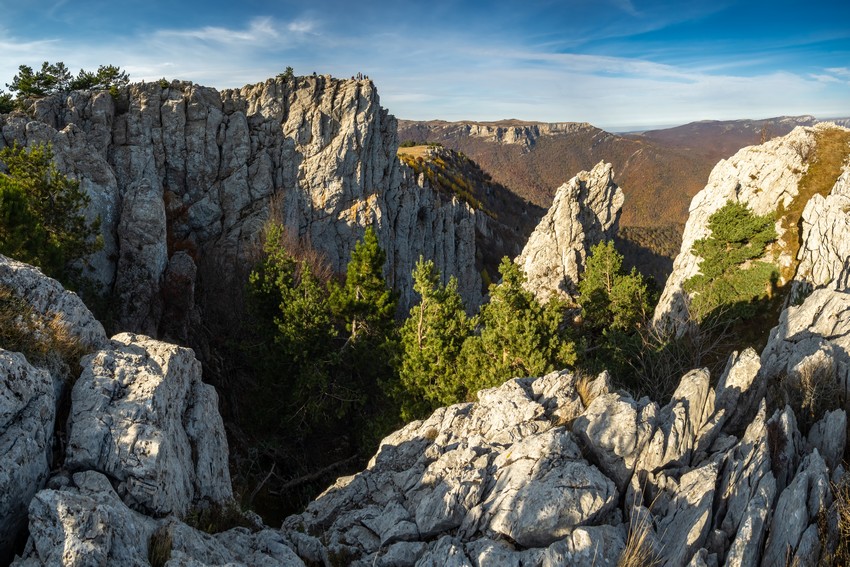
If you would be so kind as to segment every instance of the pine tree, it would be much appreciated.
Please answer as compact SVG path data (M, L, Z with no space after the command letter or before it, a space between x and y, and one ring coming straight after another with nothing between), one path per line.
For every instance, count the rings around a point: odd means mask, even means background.
M345 285L334 284L331 288L330 304L335 314L345 322L346 329L350 334L350 341L355 342L370 337L385 338L393 327L396 301L383 276L383 267L386 261L386 254L380 247L374 230L368 226L362 240L357 242L346 271Z
M730 201L709 217L708 227L711 236L695 241L691 252L702 259L699 265L700 273L685 281L684 289L692 294L691 315L700 323L708 317L721 317L728 320L751 317L756 311L756 301L767 298L778 276L776 268L772 263L756 260L764 255L768 244L776 240L774 221L770 215L757 216L744 204Z
M649 292L642 276L633 268L629 274L625 274L622 268L623 256L617 252L612 242L601 242L592 247L586 263L586 268L579 283L579 295L578 302L581 307L585 327L596 332L607 330L632 331L644 320L649 312Z
M472 331L472 324L465 312L458 290L456 278L452 277L446 285L440 284L440 275L432 261L424 261L421 257L413 272L414 289L421 297L420 302L412 308L400 331L401 366L399 372L401 388L402 419L406 421L423 416L438 407L464 401L465 387L457 372L457 361L464 341Z
M99 235L99 219L89 223L83 213L90 201L88 195L80 189L79 182L60 173L53 161L51 145L34 146L27 151L16 144L0 150L0 159L6 166L9 173L0 175L0 252L25 262L39 266L46 274L61 280L67 285L79 283L80 273L73 263L100 249L103 245Z
M338 396L334 391L339 361L334 348L330 348L338 334L331 317L327 289L313 274L308 262L298 260L286 246L286 230L280 223L270 222L266 227L264 248L265 258L249 276L250 305L258 326L257 334L264 343L263 353L253 353L254 365L262 376L263 399L280 401L272 404L261 404L269 414L259 421L285 421L301 429L308 428L326 419L326 413L340 414L347 411L349 403L359 402L359 396Z
M573 364L576 358L574 345L563 328L564 305L557 299L550 301L544 308L523 285L525 277L519 266L507 258L503 258L499 270L502 277L502 283L490 287L490 301L482 307L478 321L479 333L468 338L463 345L460 363L468 398L480 389L496 386L513 377L538 376L557 368L561 368Z

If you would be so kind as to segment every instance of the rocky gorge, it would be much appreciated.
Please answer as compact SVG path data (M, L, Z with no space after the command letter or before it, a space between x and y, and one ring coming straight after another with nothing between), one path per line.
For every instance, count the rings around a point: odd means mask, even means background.
M132 86L117 102L104 93L80 93L40 101L32 116L1 116L3 143L51 141L63 168L79 176L103 222L106 247L93 262L98 280L120 298L119 332L111 338L78 297L32 267L0 256L0 285L28 309L21 322L37 340L53 333L75 347L42 361L0 348L0 561L20 565L615 565L622 564L705 565L817 565L829 561L845 541L850 478L845 467L850 353L850 296L846 250L848 167L838 170L824 196L801 191L822 131L844 131L831 125L799 129L766 145L749 148L720 164L693 203L680 256L656 312L657 325L684 325L688 301L681 284L699 268L692 243L706 235L707 217L729 199L738 199L761 213L803 197L798 250L775 249L794 291L759 352L745 347L731 354L721 374L696 367L682 376L669 402L662 403L618 389L609 372L591 376L567 368L540 377L519 377L478 393L476 401L448 406L387 436L362 472L340 478L302 512L268 527L254 514L239 512L239 526L212 530L209 513L236 508L228 466L228 443L214 388L203 381L199 352L171 342L188 337L214 289L209 266L235 271L250 256L252 242L272 211L340 266L362 227L374 223L388 254L389 277L401 294L410 297L409 273L420 253L436 260L444 274L458 274L466 300L476 300L475 231L483 222L467 204L437 195L396 162L393 120L380 106L371 83L306 77L293 86L275 81L222 93L186 84ZM519 260L540 295L568 292L581 272L589 246L612 231L624 197L605 163L565 183ZM795 400L807 388L828 387L829 401L807 406ZM68 379L75 364L80 377Z

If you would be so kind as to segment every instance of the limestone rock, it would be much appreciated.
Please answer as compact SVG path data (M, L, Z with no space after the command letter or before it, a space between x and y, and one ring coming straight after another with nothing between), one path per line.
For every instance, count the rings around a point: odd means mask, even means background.
M525 547L544 547L572 532L578 526L592 524L615 507L619 495L613 482L581 458L581 452L567 431L557 428L515 444L509 454L495 460L497 471L490 497L482 503L483 512L481 523L487 530L507 537Z
M715 500L713 548L721 557L725 556L728 565L756 565L765 539L772 506L776 493L776 483L771 467L771 456L766 419L766 407L763 400L755 417L739 442L727 453L720 470Z
M69 336L79 339L85 348L100 348L108 344L108 339L100 322L96 320L77 294L65 290L59 282L46 276L37 268L0 255L0 286L7 288L36 312L47 317L58 317L57 323L66 330Z
M60 170L78 179L93 201L87 216L100 216L105 248L91 259L104 290L113 286L126 297L135 296L146 312L122 312L123 330L153 334L162 321L160 298L163 270L176 250L187 250L193 255L198 271L196 299L226 302L245 283L231 275L250 266L264 222L273 214L299 237L323 254L335 271L343 271L356 242L367 226L373 225L387 254L386 278L400 294L402 311L414 301L410 272L420 255L433 260L444 277L457 276L462 297L470 305L480 302L481 279L475 266L477 214L461 201L443 198L397 160L396 120L381 107L375 84L367 80L340 80L327 76L312 76L289 81L277 79L224 92L177 80L164 88L157 83L131 84L115 99L104 92L77 92L50 96L35 102L32 117L21 114L4 115L0 121L0 145L52 142Z
M712 418L714 414L714 395L709 386L709 375L705 369L690 372L683 377L670 402L659 411L655 432L647 443L635 465L635 470L654 475L663 469L689 466L695 453L713 440L705 436L706 430L713 428ZM645 477L640 481L645 482Z
M664 487L653 505L653 513L659 517L656 530L662 543L661 553L666 565L685 565L704 545L708 535L717 475L717 468L714 462L684 473L678 481L670 477L666 478Z
M161 280L168 262L166 236L166 218L162 195L159 189L145 180L131 186L122 199L120 220L117 229L119 237L119 249L120 253L115 280L115 291L120 311L119 326L124 330L151 335L155 334L161 308L158 297Z
M764 380L764 376L760 374L761 362L759 355L750 347L739 353L735 351L730 357L716 387L715 411L722 414L722 426L724 430L737 434L742 431L751 423L753 414L757 411L759 403L764 392L764 385L760 380Z
M771 332L768 342L761 355L762 373L768 386L784 376L799 379L800 373L811 366L819 367L828 366L829 374L833 372L837 387L847 392L850 385L850 293L824 288L815 290L801 305L788 307L780 316L779 323Z
M846 290L850 287L850 167L846 166L828 196L814 195L806 205L802 215L802 243L798 255L799 263L794 280L795 288L792 292L792 297L798 297L807 290L826 286L833 289Z
M366 470L354 476L341 479L310 505L304 513L286 519L283 528L292 541L309 548L302 532L323 529L327 548L311 552L315 557L337 550L382 562L384 543L435 541L416 561L469 562L473 556L514 557L513 551L481 545L505 536L539 551L563 537L573 537L573 546L562 552L582 555L591 545L578 529L587 529L589 534L616 507L618 495L615 483L584 459L572 434L559 424L568 423L584 408L575 388L575 375L560 371L537 379L512 379L500 387L479 392L479 402L441 408L426 420L412 423L386 438ZM398 550L407 553L416 548L408 544ZM604 389L605 375L596 381ZM463 546L479 542L474 550Z
M227 444L214 390L201 382L200 367L191 350L159 342L139 335L121 334L112 339L112 348L101 350L83 360L84 370L73 389L66 466L72 470L98 470L117 480L119 493L133 508L156 515L185 514L193 503L205 499L222 503L232 498L227 459Z
M266 529L253 533L245 528L235 528L213 535L201 532L171 517L156 520L128 508L114 490L108 479L99 472L87 471L74 474L65 485L40 491L31 502L29 520L30 536L23 555L12 564L21 567L48 565L66 566L79 565L108 565L147 566L151 564L151 550L154 539L167 559L166 565L199 567L218 565L247 566L303 566L302 562L288 546L281 533Z
M807 444L810 450L815 448L822 457L830 471L834 471L841 463L844 453L847 440L847 416L845 410L840 409L827 412L811 429L807 437Z
M815 131L820 128L834 128L834 125L819 125L814 127L797 127L788 135L771 140L762 145L743 148L728 160L721 160L710 174L706 187L694 196L689 209L689 217L684 230L682 245L655 311L654 324L682 334L688 321L687 294L683 288L684 282L699 272L699 259L690 252L696 241L709 235L708 218L730 200L748 205L756 215L772 213L780 206L787 207L798 193L798 182L807 168L806 161L815 144ZM790 265L791 257L781 257L780 265ZM781 227L777 226L778 232L782 238Z
M46 371L32 367L22 355L0 349L0 562L7 563L10 558L16 541L23 533L27 520L27 508L36 491L43 487L50 471L55 409L53 379Z
M601 241L612 239L617 229L617 223L624 199L622 191L613 181L612 165L601 162L590 171L582 171L558 189L552 205L531 236L516 262L521 266L527 277L527 288L535 293L539 300L544 301L554 294L574 295L579 276L583 272L586 257L591 247Z
M621 395L611 393L596 398L587 409L574 423L573 430L603 472L615 481L619 490L624 491L631 478L637 459L655 431L658 407L645 398L637 402Z
M30 535L22 559L12 564L21 566L38 565L74 566L79 565L125 565L133 567L148 566L148 540L157 526L154 520L127 508L115 493L107 478L97 472L89 471L74 475L73 485L59 490L50 489L39 492L32 501L29 508L29 527Z
M789 550L793 553L811 551L813 546L809 538L803 539L804 534L816 521L818 511L828 508L831 503L830 499L829 478L826 466L819 454L815 451L803 460L793 480L780 495L776 505L768 538L765 546L762 564L769 567L785 565Z

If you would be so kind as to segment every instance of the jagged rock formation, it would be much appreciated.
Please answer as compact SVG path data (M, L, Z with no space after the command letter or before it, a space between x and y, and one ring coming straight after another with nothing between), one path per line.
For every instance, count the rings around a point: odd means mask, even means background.
M708 218L729 200L747 204L755 214L762 215L775 212L779 207L788 208L799 192L799 182L807 168L807 160L814 152L817 131L836 127L828 123L811 127L798 127L786 136L772 140L762 145L744 148L728 160L722 160L713 170L705 188L696 195L690 204L690 215L685 227L681 248L656 309L654 319L657 324L680 332L688 322L687 295L683 288L683 283L698 272L700 259L691 253L694 242L709 235ZM790 268L795 261L780 245L777 261L781 268ZM776 222L781 246L784 233L780 222ZM812 241L814 246L818 246L818 241ZM817 206L818 200L810 206ZM823 238L831 238L826 233Z
M406 137L414 137L416 141L446 140L467 137L500 144L517 145L526 151L537 143L541 136L549 136L597 130L588 123L565 122L559 123L526 122L511 120L492 122L447 122L438 120L425 123L401 120L399 126Z
M827 286L839 289L850 288L850 215L847 214L850 209L850 166L845 166L843 173L827 196L815 195L808 202L802 216L802 245L798 255L799 263L794 282L796 288L792 290L792 296L796 297L816 287Z
M299 515L288 518L283 527L299 554L310 561L327 562L329 557L343 557L352 564L407 565L562 564L615 565L625 547L643 529L646 543L665 565L780 565L789 557L816 565L824 545L832 545L837 534L818 532L818 515L832 513L833 499L831 484L846 474L841 464L847 424L845 408L827 413L807 431L801 431L790 407L769 413L763 392L778 387L785 370L780 362L804 364L806 345L818 342L836 366L843 364L843 345L850 336L850 310L842 308L850 299L848 292L821 289L786 314L760 359L752 349L732 356L715 389L705 369L685 374L670 402L664 406L612 390L604 373L589 387L577 387L577 376L565 371L538 378L515 379L498 388L479 392L479 402L440 409L426 420L414 422L384 440L365 472L341 479ZM789 336L798 337L787 321L805 321L813 313L832 320L832 326L811 325L805 338L788 347Z
M107 340L102 328L74 294L33 268L0 256L0 286L38 314L57 319L69 336L77 338L90 353L81 359L82 373L73 386L70 400L64 397L67 376L51 368L34 368L22 354L0 350L0 562L8 563L27 527L30 538L14 565L150 565L156 552L162 565L170 556L170 565L303 565L280 533L265 529L257 519L252 528L233 528L212 537L183 522L202 509L233 506L226 438L214 388L201 382L201 367L191 350L133 334L121 334ZM67 415L67 439L55 429L57 415ZM44 340L35 332L32 341Z
M38 490L43 487L49 475L55 414L55 397L52 378L45 370L35 368L28 363L23 355L0 349L0 456L0 551L0 562L7 563L14 545L26 526L27 510L30 501Z
M640 541L666 565L780 565L789 559L814 565L838 546L839 505L833 484L850 480L841 462L846 450L847 407L822 412L796 399L812 376L840 385L847 383L850 340L850 291L821 286L800 305L787 308L760 357L751 349L732 355L715 388L706 369L687 372L667 405L613 390L607 372L590 381L568 371L512 381L478 394L478 401L443 408L387 437L365 471L339 480L301 514L289 517L279 531L257 524L209 535L187 524L189 510L229 499L224 433L211 391L198 380L198 364L189 350L129 333L94 342L98 350L82 359L84 368L70 398L68 451L64 461L52 462L47 450L53 443L54 376L31 366L18 354L2 354L19 372L3 384L0 408L39 442L14 444L0 459L7 471L23 463L31 476L17 475L4 493L17 496L0 502L9 511L1 530L4 546L16 538L26 504L29 539L14 565L75 565L82 559L100 564L243 565L359 564L364 565L555 565L614 565ZM32 269L26 293L36 299L53 293L55 305L75 305L74 296ZM58 470L33 497L30 481L38 488L52 470ZM10 281L23 269L0 268ZM21 429L4 428L1 443ZM82 336L85 322L68 328Z
M516 262L521 266L527 277L527 286L543 303L554 294L569 295L575 294L579 276L584 269L585 260L591 247L599 242L612 239L617 232L617 222L624 200L623 193L613 180L613 169L610 163L599 162L591 171L582 171L558 189L552 206L532 234Z
M201 366L191 350L127 333L114 336L109 347L96 352L82 361L84 371L72 389L68 446L65 466L71 470L100 470L114 480L118 494L135 508L156 515L174 514L184 517L192 505L205 500L221 504L233 498L227 459L227 443L221 418L218 413L218 398L213 387L201 382Z
M200 305L213 293L230 297L244 285L239 276L256 257L256 244L263 225L273 209L290 230L324 254L335 271L343 271L355 243L367 225L374 225L388 257L387 277L401 295L402 308L413 300L410 273L420 255L433 259L444 276L457 275L464 299L471 304L480 302L480 277L474 269L476 213L464 203L444 198L417 184L412 172L398 163L395 119L380 107L377 91L370 81L340 80L321 76L269 81L237 90L220 91L176 81L163 88L159 83L130 85L115 99L105 92L73 92L36 101L31 108L33 119L21 113L0 116L0 146L51 142L61 170L79 179L92 200L89 216L100 215L105 246L92 260L98 282L119 299L119 329L153 335L186 328L198 311L174 305L163 286L169 264L180 251L187 253L195 267L181 271L197 278L187 283ZM163 313L185 312L185 322L164 321Z

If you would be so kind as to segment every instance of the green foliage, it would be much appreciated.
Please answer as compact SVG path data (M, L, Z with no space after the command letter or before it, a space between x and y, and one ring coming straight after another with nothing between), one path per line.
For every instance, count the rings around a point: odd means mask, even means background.
M363 239L356 244L346 271L345 285L335 284L331 286L330 304L335 314L344 321L351 341L361 340L365 337L374 338L385 338L393 326L396 301L383 276L383 266L386 261L386 254L380 247L374 231L370 226L365 232Z
M61 280L67 285L79 279L79 270L71 264L102 248L102 242L98 235L100 221L88 222L83 214L90 201L88 196L80 189L78 181L70 179L59 172L53 161L51 145L35 146L27 150L15 145L0 150L0 159L6 166L9 174L0 174L0 252L25 262L39 266L46 274Z
M159 86L164 89L168 88L170 86L170 82L166 79L163 76L158 82Z
M315 277L306 261L299 262L283 244L286 236L284 226L271 222L266 228L264 250L266 257L250 275L249 282L251 305L261 329L261 336L271 343L258 368L265 377L264 387L285 401L282 408L275 404L267 408L271 421L283 418L293 422L296 428L309 428L328 411L338 415L347 411L347 403L336 403L341 400L356 402L360 397L356 395L330 397L331 389L340 390L333 385L334 370L338 364L338 354L327 346L338 336L331 319L327 290Z
M607 329L622 331L635 330L646 318L650 310L649 292L642 276L633 268L629 274L622 273L623 256L616 251L612 242L601 242L592 247L586 264L586 268L579 285L579 295L578 302L582 308L584 323L588 328L599 331Z
M720 209L710 216L708 226L712 236L694 242L692 253L701 258L700 273L684 282L684 289L692 294L691 315L700 323L708 317L722 316L726 320L752 317L757 311L757 301L768 299L779 273L773 264L756 260L764 255L768 244L776 240L776 233L772 216L755 216L746 205L730 201Z
M382 420L391 413L394 426L396 411L388 411L387 385L395 382L391 362L395 354L395 301L382 275L386 255L378 244L374 231L367 229L365 237L355 245L343 284L317 277L315 265L297 256L282 224L271 222L266 226L265 257L249 277L250 301L256 322L258 344L248 349L259 384L255 425L261 428L285 428L293 432L296 439L305 440L312 434L342 430L359 435L358 443L373 443L375 436L384 434Z
M579 294L577 300L581 308L581 324L582 366L593 373L605 370L610 371L620 385L641 392L655 391L656 377L647 371L640 354L651 346L643 340L655 297L643 277L634 268L627 274L623 268L623 257L615 248L613 242L601 242L591 248L582 277L578 285Z
M563 325L564 304L556 298L543 307L523 285L525 277L521 269L508 258L504 258L499 269L502 279L501 284L490 287L490 301L482 307L477 321L479 332L466 340L461 350L459 370L462 374L468 398L478 390L499 385L512 377L539 376L556 368L561 368L574 364L576 360L575 347Z
M1 90L0 91L0 114L6 114L11 112L17 108L14 98L11 93L7 93Z
M92 73L81 69L75 78L63 62L51 63L44 61L40 70L34 71L32 67L25 65L20 65L18 74L14 76L12 82L6 85L13 93L17 93L18 101L29 98L40 98L53 94L70 90L89 89L104 89L117 94L117 88L128 84L130 77L118 67L111 65L99 66L97 72Z
M39 71L34 71L31 67L24 65L19 65L19 73L14 76L12 82L6 85L11 91L17 93L19 98L42 97L59 92L68 91L71 78L71 73L62 62L52 64L45 61Z
M111 90L126 86L129 82L129 76L118 67L111 65L101 65L96 72L88 72L83 69L81 69L76 77L70 81L69 86L71 90Z
M292 66L287 66L284 72L277 75L278 78L286 82L294 78L294 70Z
M438 407L463 401L466 394L465 387L457 372L457 363L463 343L472 332L472 323L466 314L457 287L457 281L453 276L445 286L440 283L440 276L432 261L424 261L421 257L413 273L414 289L421 297L419 304L412 308L400 331L401 364L399 375L401 387L401 414L404 421L424 416Z

